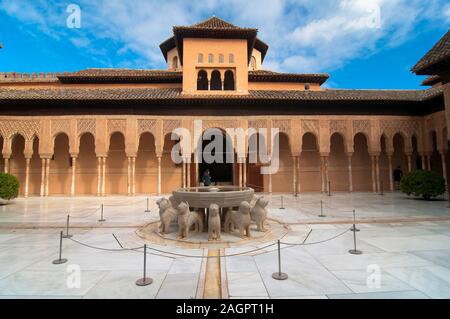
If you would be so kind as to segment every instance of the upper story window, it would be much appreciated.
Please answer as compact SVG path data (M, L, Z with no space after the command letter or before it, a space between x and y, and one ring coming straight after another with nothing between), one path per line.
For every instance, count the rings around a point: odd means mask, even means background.
M250 69L252 70L256 70L256 59L253 55L251 58L250 65Z
M177 70L178 68L178 58L176 55L172 60L172 69Z
M232 54L229 54L229 63L234 63L235 59L234 58L234 54L230 53Z
M213 54L209 54L208 57L208 63L214 63L214 58Z
M219 63L224 63L224 58L223 54L219 54Z
M198 56L198 63L203 63L204 58L202 53L199 53Z
M310 90L310 85L311 84L307 83L305 85L305 90Z

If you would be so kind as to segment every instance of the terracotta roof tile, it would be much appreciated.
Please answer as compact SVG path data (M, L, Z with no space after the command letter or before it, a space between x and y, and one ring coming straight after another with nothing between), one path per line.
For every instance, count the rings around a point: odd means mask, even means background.
M413 72L419 75L430 75L437 74L436 72L443 67L450 67L450 29L433 47L433 48L426 53L421 59L412 69Z

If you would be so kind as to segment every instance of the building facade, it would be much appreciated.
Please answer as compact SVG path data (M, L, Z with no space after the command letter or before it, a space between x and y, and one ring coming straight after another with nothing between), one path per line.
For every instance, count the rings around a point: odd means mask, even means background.
M0 163L0 170L14 174L21 181L21 196L88 195L169 193L175 188L199 185L201 175L206 168L211 170L213 180L223 184L246 185L265 192L326 192L330 188L334 191L394 191L393 170L399 167L404 173L418 168L435 170L447 178L448 136L444 94L445 87L439 77L432 77L423 83L433 87L423 90L344 90L323 88L328 74L293 74L272 72L262 69L268 46L258 38L256 29L237 27L215 17L195 25L173 28L174 35L160 45L168 70L92 69L60 74L34 74L2 73L0 80L0 147L4 159ZM250 163L248 144L256 135L247 136L244 147L232 136L227 135L226 130L231 128L278 130L280 155L278 172L266 176L260 170L268 163ZM196 163L194 153L208 144L194 136L194 124L201 119L203 129L216 128L223 132L224 143L230 146L233 163L215 164ZM173 130L181 127L191 132L190 150L181 149L182 163L173 163L170 152L178 141L171 138ZM259 146L271 150L272 143L268 140Z

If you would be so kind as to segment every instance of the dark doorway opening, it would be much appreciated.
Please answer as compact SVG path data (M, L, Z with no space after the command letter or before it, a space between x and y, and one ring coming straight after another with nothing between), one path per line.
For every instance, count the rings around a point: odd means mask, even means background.
M210 139L202 140L202 160L199 164L199 181L202 182L202 177L205 171L209 169L212 182L213 185L217 183L219 185L233 185L233 167L234 153L231 140L228 135L225 134L218 129L216 133L220 132L220 134L206 134ZM210 144L214 142L216 138L222 138L222 150L214 148L212 150ZM207 163L204 156L205 148L208 153L210 152L212 156L218 160L211 163Z

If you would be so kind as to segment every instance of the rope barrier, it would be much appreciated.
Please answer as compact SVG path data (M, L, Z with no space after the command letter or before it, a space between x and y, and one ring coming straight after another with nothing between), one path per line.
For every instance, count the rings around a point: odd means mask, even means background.
M317 242L307 243L305 241L302 243L291 243L281 242L281 244L289 246L305 246L319 244L333 240L341 236L350 231L351 231L350 229L346 229L345 231L337 235L327 239L323 240ZM309 238L309 235L308 236Z

